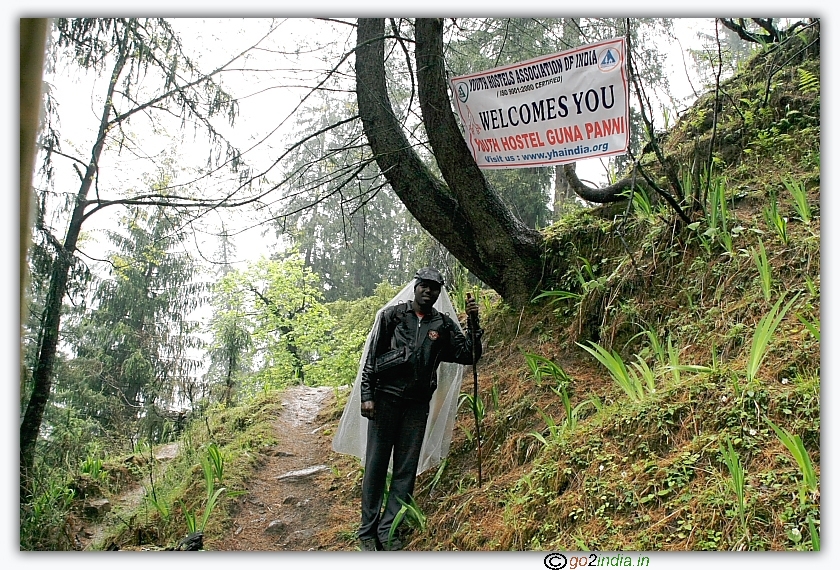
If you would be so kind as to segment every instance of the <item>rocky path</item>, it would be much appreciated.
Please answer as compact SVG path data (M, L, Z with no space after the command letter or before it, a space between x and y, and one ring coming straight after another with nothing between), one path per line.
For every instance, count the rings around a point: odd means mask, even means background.
M328 463L329 438L320 434L325 426L316 424L318 411L333 397L332 388L296 386L286 389L283 399L283 410L276 421L278 443L249 485L247 494L238 499L238 510L231 533L220 541L206 546L210 550L237 551L270 551L347 550L349 545L336 544L334 533L325 530L332 526L331 511L334 500L330 487L333 477Z

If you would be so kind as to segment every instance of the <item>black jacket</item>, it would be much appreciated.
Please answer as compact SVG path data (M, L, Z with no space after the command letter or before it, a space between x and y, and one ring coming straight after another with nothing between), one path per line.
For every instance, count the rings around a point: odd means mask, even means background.
M429 401L437 385L437 369L440 362L454 362L465 365L473 363L471 339L463 334L449 316L434 309L419 322L410 302L404 302L384 309L374 326L370 349L363 367L361 382L361 402L373 400L376 393L381 392L412 400ZM406 350L404 358L397 358L397 364L383 371L377 371L375 360L388 352ZM480 358L482 353L481 338L483 331L479 328L476 332L476 358Z

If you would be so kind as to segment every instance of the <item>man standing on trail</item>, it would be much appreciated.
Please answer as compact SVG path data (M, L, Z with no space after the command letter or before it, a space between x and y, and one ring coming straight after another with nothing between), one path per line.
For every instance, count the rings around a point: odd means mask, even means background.
M396 304L381 311L371 333L370 348L364 361L361 373L361 415L368 419L364 477L362 485L361 523L358 534L362 550L401 550L402 544L391 527L401 507L400 500L408 504L413 491L432 396L437 387L437 369L441 361L472 365L482 355L481 338L483 332L478 326L478 306L474 298L467 299L468 326L476 328L467 337L452 319L434 308L445 282L440 272L432 268L422 268L415 275L413 301ZM388 468L393 451L392 477L387 504L382 512L382 502Z

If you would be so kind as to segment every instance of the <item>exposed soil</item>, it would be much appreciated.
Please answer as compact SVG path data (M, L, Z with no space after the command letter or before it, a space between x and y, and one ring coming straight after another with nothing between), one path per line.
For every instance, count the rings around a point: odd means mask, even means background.
M265 462L255 473L248 486L248 493L238 498L231 532L220 540L205 543L206 550L227 551L280 551L357 550L355 543L349 535L358 513L348 507L348 499L335 483L339 457L331 451L330 423L319 421L319 412L334 399L333 388L293 386L283 393L283 411L275 422L278 444L265 455Z
M221 539L205 538L203 548L209 551L311 551L316 550L347 551L358 550L354 531L358 524L359 506L358 485L361 472L357 459L332 452L332 432L339 422L333 387L292 386L282 393L282 410L273 425L278 443L268 450L261 450L262 461L246 486L246 492L234 500L232 527ZM132 481L115 496L103 500L99 491L85 501L85 510L91 510L89 503L98 505L98 515L72 517L70 524L75 550L163 550L152 545L130 546L113 542L101 544L112 522L103 516L107 511L133 512L141 505L146 491L143 483ZM176 443L155 448L156 476L160 477L180 451ZM91 490L97 491L96 485L91 483ZM132 459L144 460L133 455Z

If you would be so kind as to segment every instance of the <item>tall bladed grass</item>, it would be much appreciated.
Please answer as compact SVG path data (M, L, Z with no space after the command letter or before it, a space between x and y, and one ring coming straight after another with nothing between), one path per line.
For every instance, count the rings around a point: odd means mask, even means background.
M809 455L799 435L795 435L786 429L778 426L769 419L765 417L765 421L769 424L776 434L778 438L785 446L794 458L799 467L802 478L799 491L800 505L804 505L806 501L806 497L808 493L816 493L817 489L817 480L816 473Z
M224 466L225 461L221 451L217 444L213 442L208 445L206 460L210 465L212 474L214 475L220 485L223 484Z
M611 377L624 392L634 401L639 402L643 400L645 396L645 389L639 376L629 369L619 354L615 350L610 351L594 342L590 341L591 348L579 343L575 343L588 352L598 360L608 371Z
M679 384L681 376L680 375L680 351L678 347L673 344L670 335L667 339L667 344L668 366L672 372L674 383Z
M656 375L646 362L641 356L636 355L637 362L632 362L631 365L636 371L638 375L632 370L629 371L634 380L635 384L643 387L648 393L655 393L655 379Z
M782 307L785 296L784 293L767 314L761 318L755 330L746 369L747 381L752 382L755 378L761 364L766 354L768 345L774 334L776 329L786 315L789 309L798 298L799 294L795 295L791 300Z
M581 411L589 405L593 406L597 412L601 410L602 404L599 398L595 395L581 402L576 406L573 407L568 393L564 387L551 388L561 399L565 413L562 424L558 424L551 416L541 409L537 408L538 412L545 422L548 430L549 440L540 432L531 432L530 435L537 439L541 444L546 445L550 439L553 441L557 441L567 432L575 430L577 426Z
M763 209L763 215L768 225L772 227L785 245L789 245L790 237L787 230L787 218L782 216L779 211L777 197L775 196L771 196L769 205Z
M421 532L425 531L427 524L427 517L415 500L413 496L409 495L409 503L398 498L401 507L394 519L390 529L387 542L385 546L389 549L394 538L397 527L402 521L405 518L411 526Z
M550 298L551 300L549 304L553 304L566 299L574 299L576 300L581 298L580 294L575 293L563 290L545 290L533 298L531 302L535 302L540 299L545 298Z
M629 339L625 347L636 338L643 335L646 336L649 342L651 350L659 365L664 366L667 364L666 350L656 331L652 329L644 329Z
M752 257L759 271L760 281L762 291L765 301L769 302L771 297L772 275L771 270L771 266L768 260L765 248L761 239L759 238L759 248L751 250Z
M809 531L811 536L812 546L813 551L820 551L820 540L819 533L815 527L813 518L809 517L808 520Z
M712 185L709 195L710 202L709 209L709 228L707 231L707 235L718 240L722 245L725 251L730 254L734 254L730 218L731 215L727 205L726 194L726 180L722 177L715 177L712 181Z
M749 533L746 522L745 479L745 471L741 463L738 453L734 449L731 441L727 436L726 441L726 447L721 446L720 452L730 474L730 487L736 496L737 502L738 515L745 534Z
M89 475L92 479L100 481L105 481L108 475L107 471L103 469L103 460L97 457L89 456L82 463L80 468L81 472Z
M554 440L558 439L561 433L561 428L550 415L546 414L542 409L538 408L536 409L545 422L548 430L549 439ZM549 442L542 433L534 431L529 434L545 446Z
M197 519L197 511L191 511L182 503L182 509L186 520L186 524L189 532L204 531L211 515L215 508L219 499L226 491L225 487L216 488L216 480L221 484L224 473L224 457L217 445L211 442L204 455L200 456L200 461L204 475L206 491L206 499L203 513L201 519ZM236 491L232 496L241 493Z
M806 318L801 315L797 314L797 318L804 324L806 328L815 338L819 342L821 337L820 332L820 321L818 317L814 322L809 322Z
M537 386L542 386L542 382L545 377L552 377L557 387L565 388L572 380L565 371L559 366L548 358L536 354L524 352L526 363L535 379Z
M465 402L468 407L473 413L480 423L486 416L486 407L484 402L480 395L476 397L471 394L465 393L460 393L458 407L460 408Z
M791 194L794 200L794 206L798 215L804 223L809 224L812 218L812 213L807 200L807 195L804 183L789 177L785 177L782 181L784 186Z

